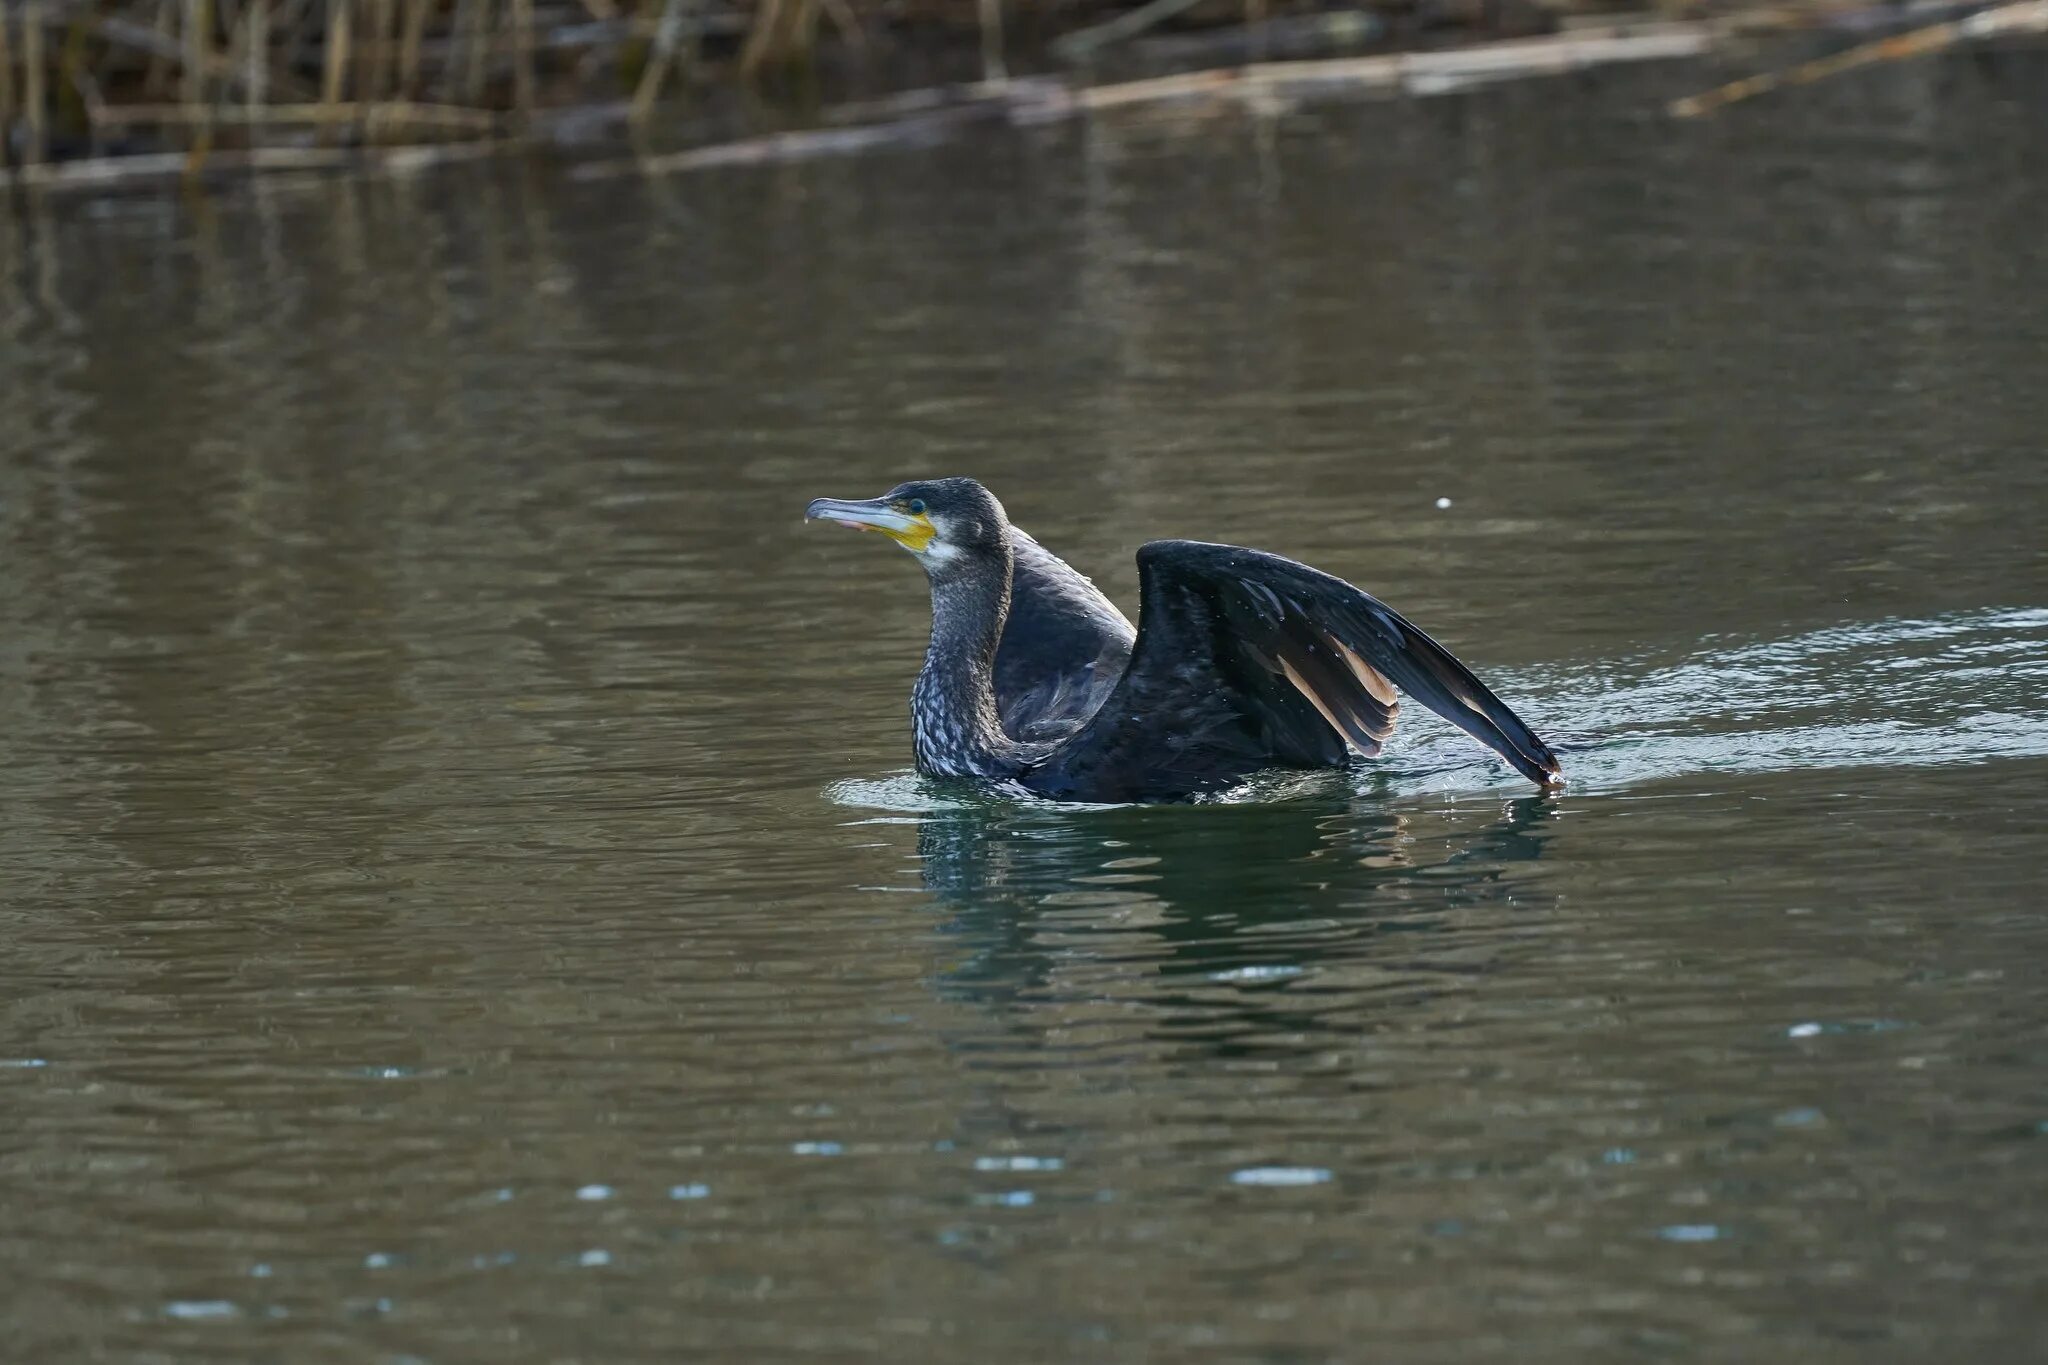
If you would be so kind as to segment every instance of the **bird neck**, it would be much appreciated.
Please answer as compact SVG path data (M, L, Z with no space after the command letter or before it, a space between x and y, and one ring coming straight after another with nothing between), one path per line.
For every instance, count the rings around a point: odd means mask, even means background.
M995 656L1009 611L1013 562L1007 545L987 563L932 580L933 625L927 653L913 692L912 705L917 762L920 771L936 776L1012 777L1024 767L1016 743L1002 730L993 685Z

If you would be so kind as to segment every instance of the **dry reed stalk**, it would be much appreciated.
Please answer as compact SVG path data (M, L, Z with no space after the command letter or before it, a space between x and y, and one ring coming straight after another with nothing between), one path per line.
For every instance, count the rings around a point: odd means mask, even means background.
M22 22L23 110L27 136L21 157L25 164L36 164L45 159L46 143L43 34L42 5L33 2L24 7Z
M515 107L523 113L530 113L535 101L534 28L532 0L511 0L511 16L515 52L514 71Z
M154 29L164 41L161 47L153 48L143 82L144 93L160 97L165 91L169 83L170 53L176 51L175 20L179 0L158 0Z
M348 66L351 37L351 5L348 0L332 0L328 8L321 104L332 106L340 104Z
M15 184L52 188L89 188L157 181L172 181L191 174L190 158L181 152L78 160L68 160L17 170L12 176L0 171L0 188ZM226 150L210 162L213 169L330 169L355 164L354 154L343 149L264 148L242 151Z
M399 61L399 87L396 93L402 98L410 98L418 89L422 45L426 23L434 0L405 0L404 22Z
M447 31L447 47L443 59L438 88L443 97L454 98L466 91L465 76L469 66L469 55L475 39L475 14L479 0L456 0Z
M978 0L983 76L984 81L993 82L1007 79L1004 51L1001 0Z
M769 58L773 43L773 35L780 25L783 0L759 0L754 17L743 44L739 65L741 76L748 78L754 76Z
M212 129L209 113L207 70L211 53L212 0L187 0L183 89L184 103L191 112L190 125L194 130L187 162L187 174L196 174L211 151Z
M809 66L815 51L819 17L821 11L820 0L795 0L788 10L788 47L793 65Z
M743 46L740 61L740 72L743 78L751 79L765 69L798 65L808 61L814 49L819 8L816 0L763 0Z
M1141 35L1161 23L1195 7L1201 0L1151 0L1137 8L1126 11L1102 23L1067 34L1051 44L1051 50L1064 61L1075 62L1087 60L1100 50ZM1262 0L1245 0L1248 22L1252 5Z
M62 79L76 94L87 123L88 143L91 155L97 156L103 153L102 133L105 104L98 83L87 61L91 31L85 23L73 22L67 30L58 66Z
M361 97L372 102L383 99L392 70L393 46L392 41L395 13L394 0L368 0L367 37L359 46L367 65L360 89Z
M72 31L85 39L99 42L112 52L147 54L177 68L182 83L188 72L187 40L175 33L169 36L159 30L113 16L100 15L82 18ZM204 57L199 71L218 89L222 87L237 94L245 92L245 60L240 33L234 35L225 49L213 50L210 42L202 45ZM164 88L149 89L146 82L143 93L161 99L168 93ZM274 69L266 79L272 85L278 81ZM113 71L115 75L125 74L126 67Z
M185 103L195 105L203 104L207 94L206 76L210 51L210 33L212 21L211 0L186 0L185 9L183 65L181 88Z
M328 147L228 149L216 154L206 165L211 173L231 172L355 170L388 174L410 174L429 166L491 157L516 145L506 140L487 140L373 151ZM17 185L57 190L81 190L175 180L190 173L185 155L172 153L61 161L0 172L0 192ZM9 221L0 214L0 225Z
M306 103L228 106L206 112L205 117L217 123L248 126L345 124L374 116L380 123L416 124L488 132L496 129L499 119L493 111L462 106L392 101L380 103L344 101L332 103ZM193 117L188 106L175 104L113 106L106 109L103 118L108 125L179 125Z
M484 96L488 73L488 35L492 21L492 0L474 0L471 10L472 19L467 52L468 67L464 85L464 96L468 103L480 103Z
M245 92L248 109L252 114L264 104L268 93L269 45L270 37L268 0L252 0L245 17Z
M686 17L690 8L690 0L666 0L655 31L652 52L636 85L629 112L629 121L635 125L645 124L681 43Z
M1810 83L1868 65L1911 58L1941 50L1964 41L2008 33L2048 31L2048 0L2021 0L1982 10L1958 20L1925 26L1864 44L1776 72L1767 72L1730 82L1712 90L1673 101L1668 110L1676 117L1696 117L1728 105L1786 87Z
M1435 51L1307 61L1266 62L1232 70L1209 70L1076 90L1071 97L1071 108L1090 113L1190 99L1221 99L1263 105L1330 91L1386 90L1421 95L1448 92L1491 81L1570 72L1605 63L1697 56L1712 47L1713 33L1705 24L1680 23L1646 25L1613 34L1561 34Z
M821 0L826 12L831 19L843 42L853 49L865 51L867 44L867 37L847 0Z
M315 40L322 35L312 0L284 0L270 20L272 29L284 35L283 51L274 66L279 70L286 73L294 72L307 62L308 51Z
M933 110L883 124L769 134L624 162L580 166L572 173L578 181L691 171L709 168L780 163L859 153L887 146L918 146L946 135L951 130L977 122L987 101L977 101L953 107Z
M0 147L5 147L12 124L12 114L14 102L14 82L10 32L10 21L4 7L0 7Z

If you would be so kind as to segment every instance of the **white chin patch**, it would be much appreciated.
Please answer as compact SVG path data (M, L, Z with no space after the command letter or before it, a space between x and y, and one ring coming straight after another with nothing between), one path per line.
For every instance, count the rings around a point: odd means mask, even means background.
M957 547L935 537L920 554L921 558L937 563L945 563L957 557L959 552Z

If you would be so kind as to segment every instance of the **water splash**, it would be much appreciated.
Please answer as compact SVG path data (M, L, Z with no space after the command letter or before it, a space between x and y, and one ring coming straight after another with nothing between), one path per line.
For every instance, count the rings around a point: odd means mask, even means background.
M1702 772L1771 772L1803 769L1934 766L2048 754L2048 609L1995 609L1926 619L1898 619L1836 627L1784 639L1752 641L1706 650L1630 677L1623 667L1585 688L1575 727L1589 738L1564 744L1569 774L1579 789L1607 789ZM1568 676L1537 679L1546 695L1569 700L1575 690Z
M1694 774L1761 773L1835 768L1926 767L2048 755L2048 608L1997 608L1936 617L1847 624L1780 639L1717 642L1671 661L1650 658L1503 673L1503 694L1537 700L1521 709L1559 750L1573 791L1611 791ZM1263 774L1215 800L1264 803L1329 792L1333 783L1347 783L1356 794L1384 798L1527 790L1523 781L1453 728L1411 702L1390 754L1343 774ZM902 773L832 783L824 794L842 806L916 816L1004 803L1049 804Z

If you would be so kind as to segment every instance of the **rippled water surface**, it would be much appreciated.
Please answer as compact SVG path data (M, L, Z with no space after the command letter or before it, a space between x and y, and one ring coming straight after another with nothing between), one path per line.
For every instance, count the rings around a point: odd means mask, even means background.
M217 200L18 201L0 217L0 1108L0 1307L11 1361L1048 1360L2031 1360L2048 1325L2048 916L2048 463L2048 121L2038 60L1903 64L1677 126L1657 110L1707 73L1667 69L1245 120L993 132L914 153L636 184L510 166L363 184L273 182ZM1066 810L927 785L909 775L905 701L927 618L915 566L877 540L799 524L803 501L951 471L984 477L1021 522L1128 603L1137 543L1172 533L1290 552L1377 591L1457 650L1559 744L1575 786L1548 801L1417 707L1383 763L1197 807Z

